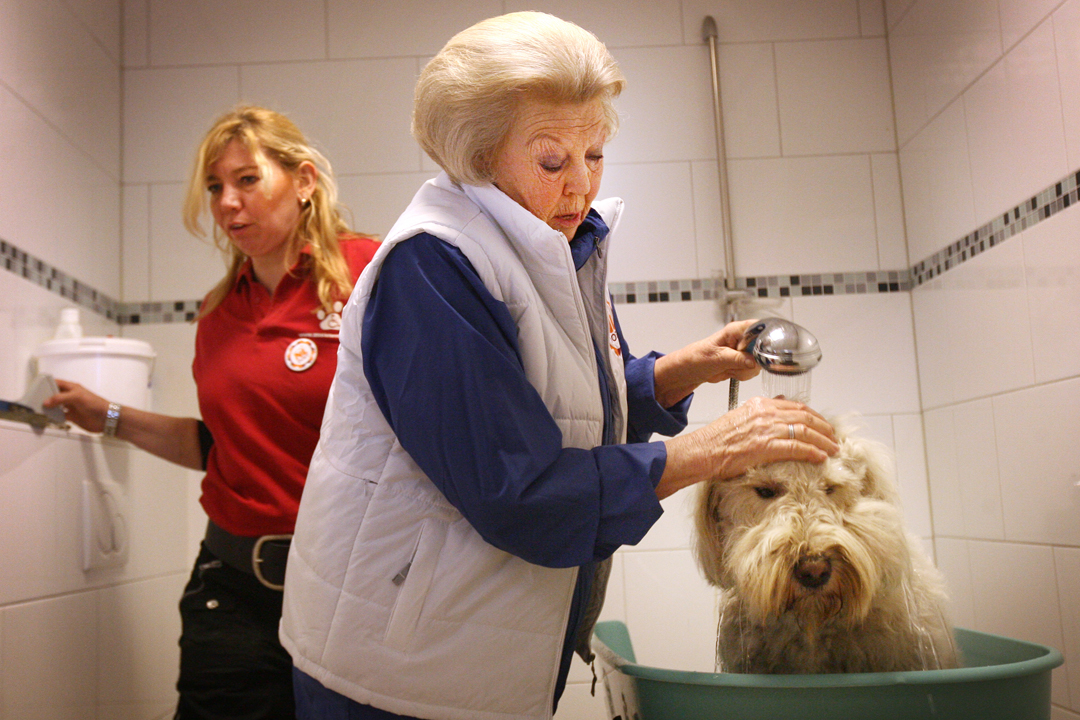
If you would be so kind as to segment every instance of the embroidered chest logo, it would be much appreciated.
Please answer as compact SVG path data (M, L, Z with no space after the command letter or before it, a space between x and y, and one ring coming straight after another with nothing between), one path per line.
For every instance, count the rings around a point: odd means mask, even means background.
M621 345L619 341L618 334L615 326L610 297L606 300L607 312L607 317L609 324L609 342L610 348L617 357L621 357Z
M343 303L338 301L333 304L333 309L330 313L321 308L315 313L320 321L319 325L320 329L330 331L338 331L341 327L341 312L343 308Z
M290 343L286 349L285 354L285 363L288 368L295 372L301 372L307 370L315 363L318 353L317 345L311 339L305 338L298 338Z

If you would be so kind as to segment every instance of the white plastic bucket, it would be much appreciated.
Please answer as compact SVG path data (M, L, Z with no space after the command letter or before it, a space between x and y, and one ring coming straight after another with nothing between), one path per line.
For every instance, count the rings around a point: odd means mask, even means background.
M77 382L106 399L124 406L147 410L151 408L151 375L155 354L149 344L140 340L110 337L83 337L50 340L40 344L37 353L37 372L50 375L55 378Z

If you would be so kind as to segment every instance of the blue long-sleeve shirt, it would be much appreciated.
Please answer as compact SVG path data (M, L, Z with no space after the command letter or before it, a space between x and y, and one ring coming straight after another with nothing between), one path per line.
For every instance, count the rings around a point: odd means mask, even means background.
M672 436L685 428L689 397L670 409L661 408L655 401L653 366L658 355L631 356L616 317L627 383L628 443L587 449L563 448L559 429L539 395L526 378L518 346L516 326L506 306L492 296L463 252L433 236L423 233L399 243L385 258L364 315L362 339L364 370L377 403L405 450L486 541L529 562L550 567L581 566L567 636L572 638L583 602L588 599L592 579L591 564L612 554L620 545L637 543L662 513L654 491L666 463L666 448L662 442L647 442L653 431ZM580 268L607 234L607 226L592 212L570 246L576 267ZM605 377L598 386L608 419L611 415ZM567 651L561 678L570 663Z

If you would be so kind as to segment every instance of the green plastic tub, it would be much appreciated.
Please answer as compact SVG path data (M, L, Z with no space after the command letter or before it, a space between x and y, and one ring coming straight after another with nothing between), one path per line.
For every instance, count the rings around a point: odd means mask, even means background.
M1064 662L1061 653L1050 647L963 629L956 629L956 638L964 655L965 667L945 670L815 675L761 675L680 671L637 665L628 630L621 621L598 622L592 642L605 689L610 720L895 720L1050 720L1051 670Z

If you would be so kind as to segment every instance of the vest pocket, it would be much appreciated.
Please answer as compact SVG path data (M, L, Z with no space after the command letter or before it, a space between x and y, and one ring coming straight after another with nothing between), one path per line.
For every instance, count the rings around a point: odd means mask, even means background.
M389 616L384 642L387 647L400 651L407 651L415 635L414 630L417 624L433 579L441 549L445 541L447 524L426 518L421 525L411 556L392 578L386 579L399 587L399 593Z

